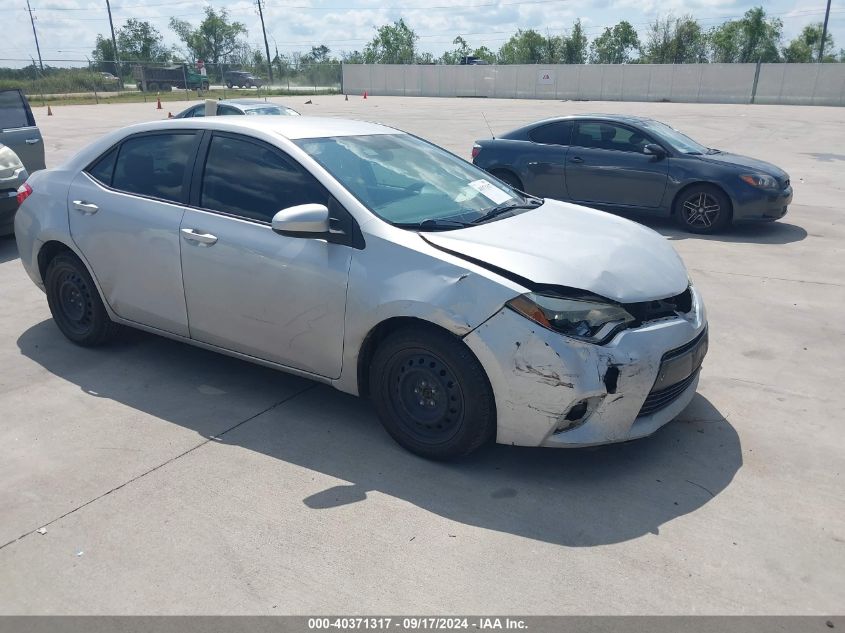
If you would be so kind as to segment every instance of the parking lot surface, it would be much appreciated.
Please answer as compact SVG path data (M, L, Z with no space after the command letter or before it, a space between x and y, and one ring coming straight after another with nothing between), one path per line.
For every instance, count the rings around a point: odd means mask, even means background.
M109 348L79 349L64 339L50 319L45 297L23 273L13 239L0 238L0 608L0 614L388 613L651 614L821 614L840 612L845 601L845 427L843 288L845 252L845 108L535 101L320 96L273 99L307 114L361 118L398 126L468 157L474 139L490 136L482 112L496 134L546 116L578 112L638 113L664 120L707 145L772 161L790 172L796 199L784 221L708 237L683 234L668 221L647 221L679 250L708 306L711 342L697 397L680 418L646 440L586 450L527 449L493 445L459 463L430 463L403 451L385 433L368 403L314 383L149 335L131 332ZM55 107L53 117L34 107L46 144L48 166L55 166L85 143L120 125L167 116L150 104Z

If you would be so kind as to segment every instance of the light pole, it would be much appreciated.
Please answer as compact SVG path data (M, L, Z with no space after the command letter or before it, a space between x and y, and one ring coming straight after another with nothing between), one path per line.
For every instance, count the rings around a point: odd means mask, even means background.
M828 25L829 16L831 4L831 0L827 0L827 4L823 27L822 35L820 44L819 49L819 57L818 62L823 62L824 57L823 57Z

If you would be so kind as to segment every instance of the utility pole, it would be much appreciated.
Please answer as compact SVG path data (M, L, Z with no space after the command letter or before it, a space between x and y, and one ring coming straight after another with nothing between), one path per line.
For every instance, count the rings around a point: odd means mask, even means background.
M823 27L822 35L820 44L819 49L819 57L818 62L823 62L824 57L823 57L828 25L829 16L831 4L831 0L827 0L827 4Z
M114 54L115 74L119 79L122 86L122 74L120 70L118 49L117 48L115 34L109 0L106 0L107 9L110 26Z
M272 86L273 80L273 74L268 41L264 22L262 4L262 0L256 0L257 2L265 46L265 50L267 57L267 62L269 78L269 82Z
M32 11L29 0L27 0L27 8L30 16L32 27L34 37L38 55L39 59L39 65L43 75L44 70L40 47L35 26Z

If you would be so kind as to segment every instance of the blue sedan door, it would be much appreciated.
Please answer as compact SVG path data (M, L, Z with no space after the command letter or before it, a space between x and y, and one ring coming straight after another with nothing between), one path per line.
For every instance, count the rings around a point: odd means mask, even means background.
M643 147L653 141L634 129L618 124L601 121L580 121L576 124L566 162L565 175L567 191L570 199L579 203L646 208L660 207L667 185L669 158L643 154Z

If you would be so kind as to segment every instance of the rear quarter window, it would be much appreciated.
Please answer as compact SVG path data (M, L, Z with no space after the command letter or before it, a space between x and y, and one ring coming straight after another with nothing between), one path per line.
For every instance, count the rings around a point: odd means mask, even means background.
M176 202L183 202L183 184L186 167L194 155L195 133L152 134L127 139L120 146L113 172L112 187L125 192Z

